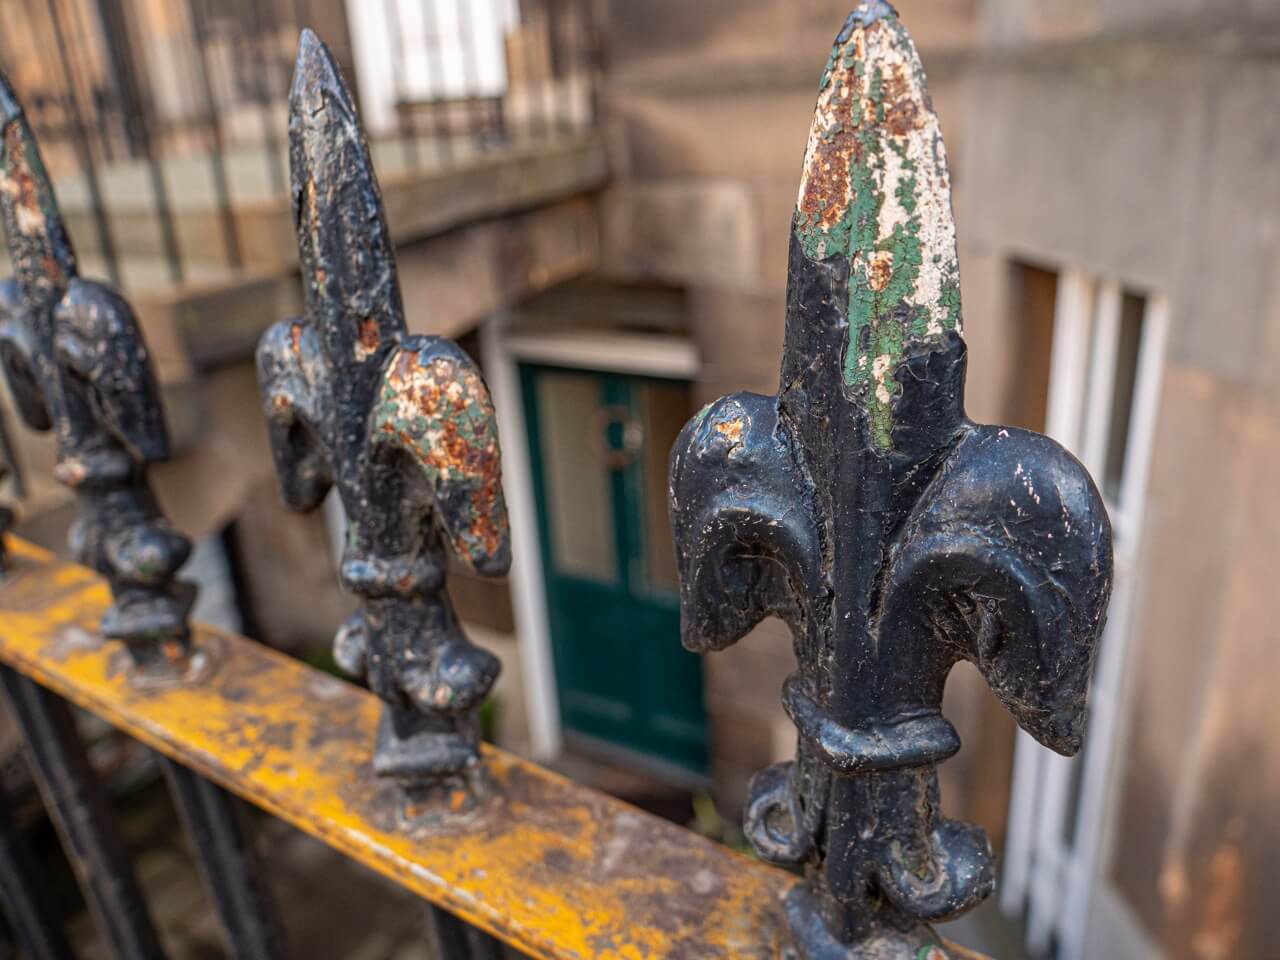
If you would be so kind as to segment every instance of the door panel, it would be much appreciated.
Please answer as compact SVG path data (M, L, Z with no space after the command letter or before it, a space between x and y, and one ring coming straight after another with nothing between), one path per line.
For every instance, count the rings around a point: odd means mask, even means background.
M542 426L542 467L546 471L547 507L551 534L550 553L555 570L561 574L595 580L612 580L615 549L611 480L606 470L599 469L597 453L584 442L592 427L592 416L598 405L599 384L593 376L567 372L546 372L537 378L537 406Z
M678 578L667 515L666 481L668 451L693 408L687 383L536 366L521 366L557 680L564 728L700 773L706 772L706 737L700 660L679 646Z

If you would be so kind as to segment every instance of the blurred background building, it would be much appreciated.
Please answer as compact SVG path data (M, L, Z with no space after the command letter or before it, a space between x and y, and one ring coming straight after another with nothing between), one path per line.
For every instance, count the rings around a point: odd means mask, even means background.
M135 302L159 366L178 455L156 477L170 515L201 540L191 573L203 583L202 616L320 663L350 603L335 583L341 507L301 519L279 505L255 383L251 349L266 324L301 308L287 174L287 92L299 25L311 25L330 44L358 93L395 237L410 329L456 337L481 362L498 406L516 559L506 584L453 575L453 596L475 639L505 655L494 734L503 744L687 819L689 795L709 795L724 818L737 818L750 774L795 749L778 691L793 662L786 630L775 622L714 659L681 651L665 488L666 453L684 421L704 402L740 388L774 392L781 348L788 230L820 67L849 0L0 0L0 64L26 99L87 272L116 279ZM1268 556L1280 538L1280 511L1266 499L1280 465L1280 162L1280 1L1244 0L1219 8L1183 0L899 0L900 11L920 46L951 156L960 239L971 417L1048 431L1085 460L1107 498L1116 532L1117 587L1092 694L1090 735L1082 757L1063 761L1020 734L973 669L957 667L946 697L965 749L942 768L945 811L986 826L1002 858L999 900L954 935L1003 957L1215 959L1276 954L1265 907L1280 889L1280 741L1272 690L1280 668ZM57 548L71 513L46 440L9 430L25 512L20 532Z

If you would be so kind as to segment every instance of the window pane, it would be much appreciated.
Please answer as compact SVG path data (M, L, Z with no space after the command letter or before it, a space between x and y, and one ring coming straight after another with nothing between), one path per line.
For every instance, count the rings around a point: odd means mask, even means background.
M1146 297L1127 291L1123 295L1116 355L1116 369L1113 390L1107 450L1103 475L1103 493L1110 500L1117 501L1123 486L1127 447L1129 438L1144 320L1147 302Z
M596 580L612 581L615 577L616 559L609 475L599 458L591 433L595 427L593 416L602 403L599 381L591 375L542 371L537 378L537 396L543 467L546 478L552 561L557 572Z
M1007 415L1003 419L1009 424L1041 432L1045 429L1055 313L1057 308L1058 272L1016 262L1012 264L1011 319L1012 351L1014 356L1013 375L1010 380Z

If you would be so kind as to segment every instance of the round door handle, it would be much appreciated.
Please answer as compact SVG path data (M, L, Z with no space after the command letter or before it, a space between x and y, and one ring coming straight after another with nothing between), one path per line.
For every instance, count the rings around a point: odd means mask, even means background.
M624 469L635 461L644 444L644 425L632 413L629 407L619 404L599 406L593 413L593 444L600 462L608 469L616 471ZM622 446L616 449L609 443L608 429L615 424L622 426Z

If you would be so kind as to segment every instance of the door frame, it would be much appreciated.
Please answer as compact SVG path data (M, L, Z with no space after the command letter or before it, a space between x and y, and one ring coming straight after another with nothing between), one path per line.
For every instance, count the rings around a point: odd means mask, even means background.
M701 356L692 341L681 337L620 333L597 330L513 331L510 312L500 311L480 325L480 360L495 408L502 445L504 483L513 547L509 581L532 753L539 760L551 760L561 752L564 740L555 675L532 467L527 446L527 425L518 364L528 362L594 371L694 381L702 370Z

